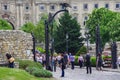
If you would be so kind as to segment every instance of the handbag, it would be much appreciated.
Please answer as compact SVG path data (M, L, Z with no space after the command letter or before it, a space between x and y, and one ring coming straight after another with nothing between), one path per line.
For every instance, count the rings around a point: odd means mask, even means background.
M9 59L10 63L14 62L15 59L12 57Z

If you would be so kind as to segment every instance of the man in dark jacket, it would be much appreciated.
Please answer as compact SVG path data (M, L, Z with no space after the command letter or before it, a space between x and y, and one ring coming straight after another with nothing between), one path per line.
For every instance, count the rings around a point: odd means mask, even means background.
M64 54L62 52L61 56L60 65L62 72L61 77L64 77L65 73L64 71L65 67L65 63Z
M91 64L91 59L90 61L91 57L89 53L88 52L85 58L86 62L86 66L87 74L90 73L91 74L92 73Z

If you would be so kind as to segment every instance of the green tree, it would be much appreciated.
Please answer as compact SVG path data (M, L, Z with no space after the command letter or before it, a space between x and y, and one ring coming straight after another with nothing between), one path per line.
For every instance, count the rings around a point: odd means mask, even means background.
M100 34L102 43L102 47L104 47L105 43L110 41L111 36L110 33L110 27L108 25L110 22L111 21L114 19L115 19L116 15L116 13L109 10L105 8L99 8L101 9L96 9L92 12L93 13L89 15L89 19L90 20L86 21L86 27L89 28L89 34L91 35L90 39L91 43L94 43L95 41L95 33L96 35L95 30L97 25L98 26L99 24L100 30Z
M35 25L31 22L29 22L23 25L20 29L28 33L32 33L32 31L35 37L36 41L40 43L40 42L44 42L45 35L44 24L44 20L47 18L44 14L41 18L41 20Z
M7 20L0 19L0 30L12 30L12 26L10 25L11 24L6 21Z
M31 33L32 33L35 27L35 25L31 22L27 22L29 23L24 24L20 29L24 31L24 32Z
M108 27L109 25L109 29L110 39L113 41L120 41L120 13L116 13L116 17L107 24Z
M47 18L47 15L45 13L41 18L39 22L37 23L35 28L33 32L34 32L35 37L38 43L39 42L44 42L45 40L45 26L44 22Z
M83 44L83 42L82 44L83 38L81 36L80 29L81 31L80 26L76 20L77 19L72 18L71 14L70 16L69 13L64 13L63 16L62 15L60 19L59 17L59 24L56 31L55 32L55 37L54 35L55 39L55 48L56 52L65 52L66 50L66 34L68 34L68 51L75 54Z
M87 52L87 48L84 46L82 46L77 53L76 56L80 56L80 54L86 54Z

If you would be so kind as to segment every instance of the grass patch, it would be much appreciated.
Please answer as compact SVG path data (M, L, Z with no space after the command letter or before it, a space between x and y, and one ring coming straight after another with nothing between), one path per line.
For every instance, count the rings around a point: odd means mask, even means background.
M8 68L0 67L0 80L55 80L52 78L38 78L31 75L25 71L24 70L18 69L12 68L14 69Z

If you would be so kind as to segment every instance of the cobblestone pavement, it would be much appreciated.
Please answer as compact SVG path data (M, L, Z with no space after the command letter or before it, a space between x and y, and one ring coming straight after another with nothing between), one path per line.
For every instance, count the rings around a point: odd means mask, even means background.
M112 70L114 69L112 69L109 71L108 69L103 71L97 71L94 67L92 70L92 74L86 74L86 69L84 68L81 69L77 67L78 68L76 68L73 70L72 70L69 68L68 67L65 71L65 77L60 77L61 73L60 67L59 69L58 67L56 72L51 72L53 73L53 77L57 80L120 80L120 72L116 72Z

